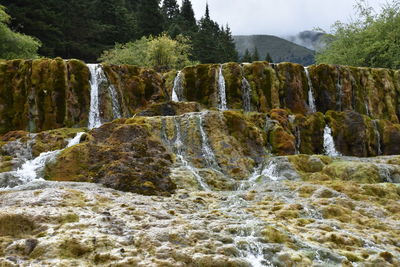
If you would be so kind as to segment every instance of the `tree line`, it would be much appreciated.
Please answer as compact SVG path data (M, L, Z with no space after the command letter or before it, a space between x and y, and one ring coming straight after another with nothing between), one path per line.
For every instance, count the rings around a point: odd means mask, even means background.
M238 57L229 26L221 26L211 19L209 9L207 4L205 15L197 22L191 0L183 0L180 7L176 0L164 0L161 4L159 0L37 0L33 1L27 0L0 0L0 4L6 7L6 11L11 17L9 26L13 31L32 36L41 42L39 55L49 57L76 58L95 63L103 52L111 49L118 45L136 41L144 37L148 38L158 36L165 33L175 40L178 36L185 36L191 43L190 59L203 63L217 63L231 61L237 61Z

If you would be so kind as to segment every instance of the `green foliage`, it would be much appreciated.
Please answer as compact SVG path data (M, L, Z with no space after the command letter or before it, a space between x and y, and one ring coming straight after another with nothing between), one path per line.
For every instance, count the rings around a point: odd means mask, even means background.
M317 63L324 63L370 67L400 68L400 1L396 0L383 6L381 13L374 14L372 8L368 6L366 2L363 0L358 2L356 6L358 14L356 19L348 23L337 22L333 26L333 34L327 36L325 40L327 44L326 48L321 51L317 54Z
M164 24L163 18L159 4L159 0L139 0L137 12L137 16L139 33L140 36L159 35L163 30L163 22Z
M231 61L238 61L238 56L235 47L232 35L230 31L229 27L224 28L220 28L218 24L214 21L210 19L209 10L207 5L205 16L200 20L199 25L199 31L195 34L194 39L194 56L202 63L219 63Z
M181 33L187 36L193 36L194 33L198 31L198 27L192 5L190 0L183 0L182 3L181 12L180 10L179 26L181 30Z
M20 33L14 32L7 25L10 20L10 16L5 12L5 8L0 5L0 59L5 59L28 58L37 58L37 51L40 46L40 42L29 36Z
M215 22L211 20L209 10L207 5L207 17L197 24L191 1L183 0L180 10L176 0L164 0L160 7L160 0L88 0L84 1L78 0L37 0L33 1L21 0L1 0L13 18L10 25L13 30L39 38L43 44L39 51L40 55L48 57L76 58L89 62L95 62L104 51L110 52L113 47L118 50L127 51L122 48L132 46L135 41L139 40L144 36L157 36L164 31L175 40L180 35L187 36L193 44L193 48L190 52L190 59L208 63L224 62L237 60L237 54L232 36L229 27L222 28ZM128 61L147 65L147 58L144 63L138 60L141 51L111 57L116 58L131 59ZM135 46L142 43L138 42Z
M99 60L107 63L116 64L128 64L149 67L162 71L173 69L173 68L180 69L186 66L195 64L196 63L189 60L190 56L191 44L188 38L181 35L177 35L176 39L171 39L167 34L163 34L157 37L142 37L140 40L122 45L123 44L117 44L113 49L105 51Z
M73 0L37 0L33 1L21 0L2 0L12 18L11 23L11 28L19 32L33 36L41 40L42 46L38 52L43 56L49 57L76 58L91 62L95 61L101 52L114 46L115 42L124 43L138 38L136 13L137 1L133 1L117 0L113 1L107 0L93 0L89 1Z

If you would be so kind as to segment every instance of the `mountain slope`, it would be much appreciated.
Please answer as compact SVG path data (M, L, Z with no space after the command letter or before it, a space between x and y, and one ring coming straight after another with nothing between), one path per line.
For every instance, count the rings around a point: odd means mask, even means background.
M315 63L315 57L314 59L315 52L311 50L293 43L284 39L275 36L267 35L251 35L249 36L240 35L234 36L235 44L240 56L244 55L246 48L251 52L257 47L260 56L262 60L265 59L266 54L269 53L274 61L275 62L289 62L298 63L304 65L310 65Z
M314 51L318 51L322 48L324 47L324 43L323 38L325 34L321 32L311 31L304 31L297 34L298 35L285 36L281 37L283 38L298 45L305 47Z

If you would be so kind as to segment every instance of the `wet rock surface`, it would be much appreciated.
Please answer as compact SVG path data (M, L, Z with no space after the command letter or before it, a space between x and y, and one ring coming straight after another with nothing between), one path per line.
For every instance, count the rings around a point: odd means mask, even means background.
M304 266L368 266L372 265L395 266L399 265L400 211L400 188L393 184L360 184L350 181L274 181L268 176L261 176L245 189L226 192L214 192L179 190L170 197L140 195L107 189L95 184L55 182L38 182L0 193L0 263L6 266L27 266L31 265L52 266L90 265L173 266L261 266L285 266L293 264Z
M306 68L292 63L270 64L261 61L250 64L199 65L163 74L133 66L86 64L75 60L42 59L31 61L5 61L0 64L0 134L0 175L0 266L299 266L400 266L400 127L398 119L398 71L323 65ZM86 125L89 129L75 128Z

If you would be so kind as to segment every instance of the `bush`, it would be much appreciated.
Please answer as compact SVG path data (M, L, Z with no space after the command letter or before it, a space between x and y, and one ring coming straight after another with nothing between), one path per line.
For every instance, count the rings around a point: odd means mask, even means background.
M10 20L10 16L5 12L4 7L0 5L0 59L33 58L37 58L37 52L40 46L41 46L40 42L32 37L19 33L13 32L7 25Z
M358 15L356 19L349 23L336 22L333 26L333 34L326 36L325 40L327 45L324 49L317 53L316 60L318 64L325 63L369 67L379 67L392 68L396 69L400 67L400 1L396 0L383 6L380 14L373 14L373 9L367 5L365 0L357 1L357 7Z
M103 52L99 60L106 63L115 64L128 64L146 67L151 67L159 71L166 71L172 69L180 69L186 66L195 64L195 62L190 61L192 47L189 39L181 35L177 35L176 39L171 39L167 34L163 34L157 37L142 37L141 39L134 42L130 42L125 44L118 44L112 49Z

